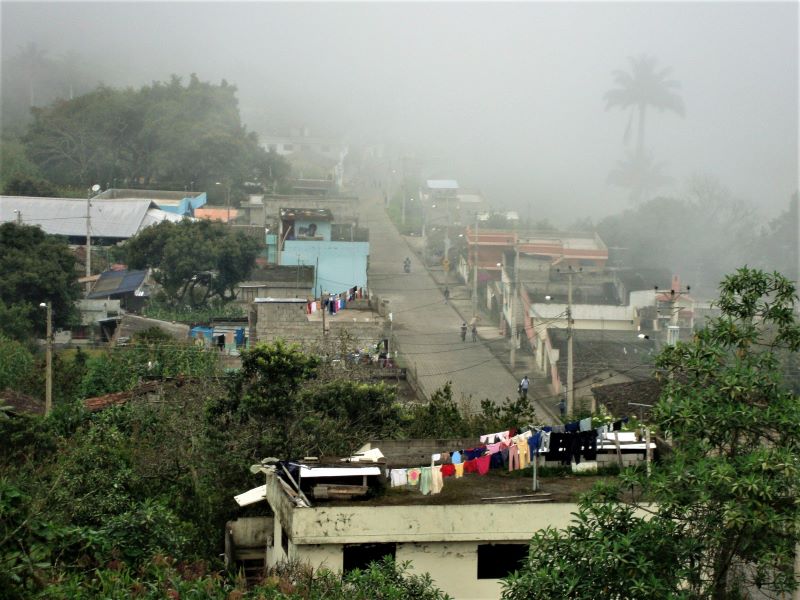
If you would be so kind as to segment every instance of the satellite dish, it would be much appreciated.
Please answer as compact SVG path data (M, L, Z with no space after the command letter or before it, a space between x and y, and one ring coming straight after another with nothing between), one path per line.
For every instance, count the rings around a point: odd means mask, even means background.
M93 185L91 189L92 189L93 192L98 192L101 188L102 187L98 184L94 184L96 185Z

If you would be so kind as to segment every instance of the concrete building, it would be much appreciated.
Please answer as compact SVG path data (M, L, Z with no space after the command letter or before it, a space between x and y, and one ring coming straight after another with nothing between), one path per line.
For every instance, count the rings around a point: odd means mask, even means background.
M345 161L349 152L349 146L340 139L311 136L308 128L304 127L299 131L295 131L288 135L266 135L261 137L261 144L267 150L278 154L288 159L298 173L302 173L302 177L312 176L320 170L323 175L338 187L342 186L345 176Z
M236 302L245 304L249 304L257 298L300 298L306 300L314 295L315 272L313 266L303 266L299 265L267 265L262 268L254 268L246 280L239 283L236 287Z
M358 300L348 303L348 308L338 311L335 315L326 314L324 324L321 309L309 314L308 309L309 299L293 298L258 298L250 305L249 318L249 338L251 344L263 341L271 342L280 339L307 347L318 347L324 341L332 342L344 337L350 338L356 347L375 347L380 341L388 336L388 323L370 309L368 300Z
M330 459L275 462L269 461L250 467L253 473L264 473L265 484L234 497L241 507L266 502L265 516L230 522L226 529L226 558L231 565L271 567L288 560L345 573L388 555L399 561L410 561L413 571L430 573L435 585L458 600L499 598L502 579L517 569L527 555L530 537L546 527L564 528L570 523L578 495L592 487L595 477L542 479L541 491L533 494L529 477L515 477L490 469L486 475L466 474L461 478L447 477L439 494L423 495L417 486L390 486L384 470L431 464L431 454L477 445L477 440L410 440L368 443L349 459ZM644 453L644 445L625 441L621 455L613 454L613 460L628 464L640 461ZM611 445L599 441L598 447L607 448L611 458Z

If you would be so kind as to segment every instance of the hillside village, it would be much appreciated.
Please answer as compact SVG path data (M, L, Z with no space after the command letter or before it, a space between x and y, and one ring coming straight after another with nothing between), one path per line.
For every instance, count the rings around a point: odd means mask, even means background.
M174 76L144 84L87 84L73 55L49 57L32 45L5 52L0 145L0 599L120 598L514 600L556 598L614 600L800 599L800 299L800 205L796 185L767 210L749 204L712 176L692 175L680 192L650 148L668 138L661 124L687 114L669 67L642 53L611 74L604 108L627 120L617 166L602 175L568 137L583 128L589 148L594 113L561 115L565 128L545 150L539 137L557 118L537 105L532 115L510 117L520 78L502 84L491 108L478 101L485 82L458 74L470 62L458 52L409 61L417 41L391 39L400 14L368 46L346 58L342 30L325 22L329 56L294 64L295 40L270 58L314 91L239 104L257 86ZM381 84L382 78L411 75L415 102ZM404 5L422 32L439 21L416 11L444 8ZM323 5L308 11L303 43L312 45ZM499 60L482 70L503 82L514 66ZM251 4L252 15L284 10L275 3ZM381 60L361 73L357 66L372 53ZM539 92L555 108L546 76ZM335 87L350 80L336 110ZM392 42L404 48L400 62L392 58ZM525 4L496 13L539 10ZM625 203L608 202L614 185ZM742 174L756 167L739 160Z

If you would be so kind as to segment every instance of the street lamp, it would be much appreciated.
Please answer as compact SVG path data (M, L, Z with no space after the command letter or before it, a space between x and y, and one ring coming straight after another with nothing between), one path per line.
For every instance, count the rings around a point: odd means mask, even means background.
M52 306L51 302L41 302L38 307L46 309L47 328L46 331L46 393L45 414L48 415L52 412L52 351L53 345L52 322Z
M99 184L94 184L90 189L87 194L86 221L86 256L85 267L87 280L86 285L87 295L91 290L91 283L88 279L91 275L91 234L90 211L92 195L97 193L101 189Z

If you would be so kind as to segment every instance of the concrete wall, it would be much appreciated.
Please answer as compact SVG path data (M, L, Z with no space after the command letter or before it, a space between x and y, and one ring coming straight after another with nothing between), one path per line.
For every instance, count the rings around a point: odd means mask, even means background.
M270 302L251 304L249 320L250 329L249 334L251 344L264 341L273 342L278 338L310 347L317 346L323 339L321 320L310 320L305 311L307 305L303 302ZM374 313L369 311L351 310L348 315L352 314L352 318L326 322L327 336L328 343L337 343L341 336L345 334L353 338L355 343L360 347L370 344L374 344L387 335L385 321L375 319Z
M411 560L416 571L430 573L437 586L458 599L498 598L500 591L499 579L477 580L477 545L487 543L527 543L535 531L551 526L559 528L566 528L578 506L573 503L555 503L500 505L483 504L438 506L434 505L374 506L318 506L297 509L285 494L275 475L266 476L266 499L274 513L274 546L266 551L270 566L288 558L337 571L342 568L342 549L344 544L397 543L397 560ZM289 536L287 557L281 547L281 535L284 530Z
M284 249L281 253L281 265L294 265L298 264L316 266L318 263L317 288L322 291L335 294L340 293L354 286L367 287L367 271L369 251L369 242L332 242L300 241L285 241Z

